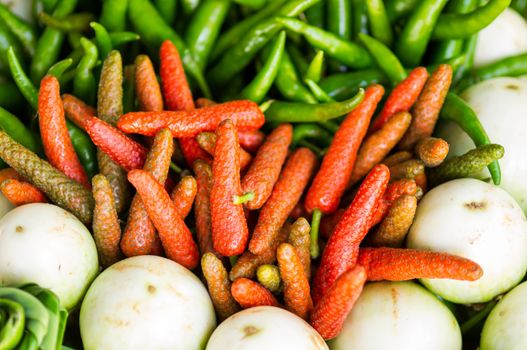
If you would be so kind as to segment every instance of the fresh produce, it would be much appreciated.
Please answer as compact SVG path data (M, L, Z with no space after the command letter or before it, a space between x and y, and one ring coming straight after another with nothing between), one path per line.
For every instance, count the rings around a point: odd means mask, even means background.
M478 67L495 62L506 57L513 56L527 52L527 22L519 13L512 9L505 9L491 24L478 33L478 37L474 57L474 65Z
M526 29L527 1L519 0L180 0L21 0L29 5L26 20L0 3L0 192L18 211L41 202L57 205L75 216L81 233L63 237L92 235L90 249L70 248L71 242L55 248L68 258L66 265L84 266L86 271L70 273L82 291L68 307L72 309L100 268L102 274L89 291L80 313L73 316L62 341L40 348L205 348L216 320L226 320L217 332L234 335L240 347L305 349L314 341L317 348L327 348L326 342L338 337L368 282L420 280L454 310L467 349L477 348L483 322L500 296L519 283L526 269L525 218L512 199L499 188L463 178L491 179L522 202L523 181L522 160L521 120L507 122L506 136L493 136L496 116L522 113L519 86L527 81L527 49L512 50L517 37L488 35L503 26ZM18 245L5 256L26 268L19 283L43 283L58 271L39 271L61 256L46 248L55 241L49 238L34 255L43 261L31 269L27 246ZM272 306L270 316L258 320L273 328L237 330L231 320L260 306ZM444 200L430 208L429 201L455 181L478 183L480 187L458 186L448 198L474 198L474 213ZM508 94L519 94L500 105L495 92L469 94L487 81L506 76L517 77L518 83L504 85ZM400 348L423 348L429 332L400 333ZM24 217L22 223L45 228L52 227L47 216ZM487 119L474 101L481 97L497 107ZM435 126L454 122L460 129L444 136ZM493 60L482 63L477 56L490 46ZM434 342L444 348L459 348L459 334L454 345L446 345L451 336ZM34 338L24 338L21 348L37 348ZM0 252L2 239L20 240L19 234L4 235L0 229ZM235 349L239 346L221 341L216 346ZM460 150L458 134L470 141ZM471 227L479 228L481 237L475 237ZM8 325L0 312L0 326ZM36 286L27 291L38 295ZM93 260L80 259L89 253Z
M459 303L479 303L486 302L514 287L523 277L527 269L527 221L520 207L509 194L500 188L475 179L460 179L445 183L433 189L426 194L418 206L414 222L407 237L407 246L413 248L445 252L471 259L480 265L483 270L483 276L477 281L469 282L449 280L429 279L421 280L426 287L447 300Z
M212 334L206 346L207 350L237 349L242 350L263 350L271 348L278 350L307 349L319 350L320 349L329 349L321 336L302 319L287 311L276 307L265 306L247 309L232 316L220 324Z
M2 194L0 194L0 218L2 217L12 209L14 208L14 205Z
M33 348L52 349L61 349L65 329L68 316L67 310L60 306L60 302L57 296L51 290L42 288L35 284L25 284L17 288L15 287L0 287L0 312L3 316L0 325L0 346L4 349L29 349Z
M205 287L196 276L182 266L165 258L152 256L139 256L123 260L113 265L98 276L89 289L83 302L80 313L80 326L84 349L137 349L156 348L179 349L202 349L216 324L213 306Z
M57 295L62 306L68 309L74 308L81 300L86 290L98 272L98 265L97 252L93 238L87 228L74 216L61 208L48 204L28 204L12 210L0 220L0 285L18 285L32 282L49 289Z
M415 350L419 349L442 350L446 349L461 350L461 333L456 319L446 306L433 295L422 287L412 282L378 282L366 284L362 293L347 319L339 336L330 342L330 348L336 350L359 349L376 349L387 348Z
M497 350L512 349L510 350L523 349L526 345L527 339L522 325L525 324L526 316L526 310L524 302L527 291L527 282L524 282L513 289L503 297L489 315L483 328L480 346L482 350Z
M502 170L502 180L500 185L515 198L525 212L527 210L527 185L524 180L527 175L527 164L524 160L523 153L525 139L524 136L527 131L527 127L523 126L523 111L527 106L527 81L514 78L495 78L475 85L464 92L462 96L475 110L482 124L489 133L489 137L495 142L503 146L505 150L503 158L500 162ZM460 155L473 148L473 142L455 125L450 123L440 129L439 133L450 145L450 155ZM482 178L489 175L482 173ZM499 120L496 115L500 116Z

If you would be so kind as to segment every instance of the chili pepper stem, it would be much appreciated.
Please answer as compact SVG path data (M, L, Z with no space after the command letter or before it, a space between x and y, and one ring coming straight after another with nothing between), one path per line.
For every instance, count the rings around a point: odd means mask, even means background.
M319 245L318 243L320 222L322 217L322 212L318 209L314 209L312 216L310 236L310 253L313 260L319 257L320 251Z
M170 169L179 174L180 173L184 170L183 169L179 167L179 166L172 162L170 162Z
M234 197L233 195L233 203L237 205L246 203L254 199L255 195L254 192L249 192L239 196L235 195Z
M497 302L496 300L491 300L493 301L488 302L486 306L470 318L460 325L461 333L464 335L468 333L492 311Z

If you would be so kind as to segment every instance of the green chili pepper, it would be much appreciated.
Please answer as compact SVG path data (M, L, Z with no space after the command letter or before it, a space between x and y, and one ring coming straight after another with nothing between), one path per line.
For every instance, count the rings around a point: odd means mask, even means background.
M502 12L508 7L512 0L490 0L484 5L469 13L464 14L450 13L442 14L438 19L431 37L436 40L457 39L466 38L477 33L488 25Z
M324 66L324 51L319 50L315 55L306 70L304 77L305 80L310 80L316 83L320 81L322 74L322 73Z
M288 29L298 33L303 34L307 41L313 46L324 51L327 55L352 68L361 68L370 67L372 63L371 58L367 51L353 42L344 40L333 34L295 19L287 18L278 18L277 21L282 24Z
M352 0L352 33L354 38L358 36L359 33L368 33L368 19L366 5L365 0Z
M11 46L15 52L17 57L23 57L23 50L18 41L4 24L0 20L0 70L7 70L8 62L8 50Z
M129 0L129 17L132 24L145 43L150 46L151 50L156 52L163 41L168 39L174 43L179 52L185 68L188 73L198 84L205 97L212 98L210 91L201 71L198 66L191 53L184 42L174 30L170 26L166 24L153 5L147 0Z
M363 33L359 33L359 38L375 61L379 67L390 80L391 82L395 84L405 79L407 75L406 71L397 57L391 50L380 41Z
M42 150L37 138L18 118L0 106L0 129L4 130L7 134L11 136L15 141L21 144L25 147L36 153L41 153Z
M485 130L473 110L466 102L456 95L452 93L448 93L443 107L440 114L441 119L455 122L461 129L467 133L477 147L490 144L490 140ZM501 173L498 161L497 160L487 165L495 185L499 185L501 181Z
M426 66L427 71L431 74L440 64L447 64L451 66L453 71L454 75L457 73L461 66L465 64L467 58L466 54L459 54L461 55L455 57L444 60L443 62ZM408 73L411 70L407 70Z
M96 148L89 136L74 124L67 119L66 122L71 141L77 155L89 177L90 178L96 175L98 171L96 153Z
M9 30L19 41L22 45L26 53L33 55L36 42L36 33L33 27L29 24L17 16L4 4L0 4L0 18Z
M460 329L463 336L464 336L477 326L478 324L482 323L494 308L498 302L498 300L491 300L480 310L478 311L467 320L460 324Z
M94 30L99 56L103 61L112 50L112 41L110 36L107 30L100 24L96 22L91 22L90 27Z
M0 324L0 349L15 349L21 340L24 333L25 323L25 314L23 306L19 303L6 298L0 298L0 313L2 317Z
M43 5L44 11L49 13L50 12L54 10L57 4L58 0L40 0L40 1Z
M384 84L390 82L386 76L381 70L375 69L369 69L360 71L348 73L340 73L328 76L321 80L319 86L328 93L328 95L337 100L340 100L349 98L355 94L359 88L364 88L373 83Z
M294 43L289 43L289 44L287 48L291 59L294 65L301 75L305 75L309 66L309 63L306 57L306 53L301 50L298 45L292 44Z
M314 95L318 102L326 103L327 102L331 102L336 101L331 97L314 81L309 79L305 79L305 82L312 94Z
M20 106L24 104L24 98L20 93L16 85L10 82L4 82L0 84L0 105L10 110L17 110Z
M450 180L475 176L479 174L485 167L503 157L504 153L504 149L501 145L493 144L485 144L487 145L482 145L460 156L451 158L430 172L430 182L437 185Z
M93 198L90 191L74 180L70 179L47 162L41 159L35 154L12 139L9 135L0 130L0 157L26 179L45 193L50 198L52 202L74 214L85 224L90 224L93 212Z
M366 0L366 7L370 26L371 30L372 36L384 44L388 46L392 45L393 38L393 34L383 1L381 0Z
M254 27L243 36L238 43L225 53L222 58L210 71L209 77L211 84L218 86L227 82L240 72L250 63L253 58L278 32L281 29L282 25L273 18L264 21ZM320 0L292 0L283 5L278 12L278 15L288 17L296 16Z
M279 269L277 266L269 264L264 264L259 266L256 272L257 280L261 284L266 288L273 293L279 292L281 285L281 278Z
M332 136L329 132L322 128L318 125L313 123L303 123L295 125L293 133L292 143L295 147L302 140L307 139L311 139L314 141L318 142L321 146L326 147L331 143Z
M48 75L52 75L59 79L66 70L72 65L73 61L73 59L69 58L59 61L52 66L50 68L47 73Z
M187 28L185 35L185 40L198 66L203 70L206 65L210 52L217 38L225 19L231 4L231 0L205 0L198 8L192 18Z
M38 93L35 87L26 74L23 69L16 53L12 46L7 51L7 57L11 74L14 81L20 91L24 97L29 103L33 107L34 111L38 109Z
M524 18L527 10L527 0L512 0L511 3L510 7L517 11L520 15L521 14Z
M475 69L460 83L459 90L461 91L465 88L478 82L498 77L508 76L513 77L519 76L527 74L527 53L518 55L507 57L500 60Z
M89 40L85 38L81 38L81 44L84 50L85 55L81 60L78 65L74 79L74 94L90 105L94 104L95 94L95 78L92 71L97 62L98 56L98 51L96 46Z
M453 83L455 87L472 68L474 63L475 54L477 43L477 39L478 35L476 34L464 41L464 46L462 51L465 53L465 59L463 63L459 67L453 78Z
M325 19L325 3L324 1L320 1L305 11L305 15L309 24L320 28L324 28Z
M462 53L464 42L458 39L459 40L447 40L441 41L436 44L434 48L434 53L432 56L432 63L442 63L446 60L460 55ZM455 0L448 3L446 7L447 11L455 13L466 13L474 9L477 4L477 0Z
M84 31L88 29L91 21L93 21L94 17L92 13L76 13L59 19L52 16L44 12L39 14L39 18L42 23L48 27L56 29L63 32Z
M352 29L351 22L351 0L326 0L327 12L327 30L345 40L350 40L352 35L351 30Z
M275 80L275 85L283 97L289 100L299 102L309 103L313 104L317 102L314 96L302 84L295 67L286 49L283 53L281 62L278 69L278 73Z
M273 15L279 9L280 9L286 0L276 0L271 2L268 6L234 25L225 32L221 34L210 55L211 61L215 61L229 48L233 46L248 32L259 23Z
M64 33L56 29L49 27L47 27L38 40L36 46L34 55L30 67L30 75L33 83L38 84L49 68L56 62L64 39ZM58 19L68 16L75 8L77 4L77 0L60 0L53 12L52 16Z
M407 15L411 13L413 9L417 6L420 0L385 0L385 6L386 10L389 20L393 23L398 19Z
M128 0L104 0L102 6L101 15L99 19L101 24L110 32L121 31L126 30L126 14L128 6Z
M273 101L265 113L266 121L274 123L291 122L289 123L306 122L314 122L325 121L339 117L348 113L356 107L364 98L364 90L361 88L355 96L347 100L340 102L332 102L314 105L312 104L293 102Z
M268 4L271 0L232 0L239 5L253 9L259 9Z
M240 96L243 99L248 99L257 103L261 102L271 87L277 75L284 50L286 37L285 31L282 31L273 43L265 63L253 80L241 91Z
M196 9L200 3L200 0L181 0L181 4L183 11L186 15L189 15L193 13Z
M35 111L38 110L38 92L23 70L13 50L9 48L8 52L10 67L14 81L25 98L33 108ZM81 163L89 174L95 173L95 153L93 149L93 145L88 135L80 131L75 133L75 140L72 136L72 143ZM68 130L71 134L74 130L75 126L67 121ZM38 154L39 148L36 149ZM39 143L37 147L41 147Z
M177 11L177 6L178 4L177 0L154 0L154 4L156 8L159 13L163 18L167 24L171 25L173 24L176 17Z
M415 6L417 6L409 18L397 40L395 47L395 52L403 64L410 67L417 66L420 62L424 54L438 18L443 8L446 4L448 0L423 0Z
M111 32L113 33L109 33L112 47L118 47L126 43L136 41L140 39L140 37L137 33L131 32Z

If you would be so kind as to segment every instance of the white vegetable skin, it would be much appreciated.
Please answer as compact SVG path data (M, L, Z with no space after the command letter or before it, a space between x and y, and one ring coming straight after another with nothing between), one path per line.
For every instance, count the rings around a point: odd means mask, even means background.
M79 303L89 284L95 277L99 268L95 244L89 231L76 217L59 207L49 204L36 203L21 206L14 209L0 219L0 285L18 285L33 282L56 293L63 307L71 309Z
M1 218L7 213L14 208L14 206L1 192L0 195L0 218Z
M138 256L123 260L111 266L99 275L90 287L82 304L80 315L80 327L83 344L86 350L113 349L141 350L148 349L187 350L202 349L216 324L213 306L207 291L199 279L190 271L178 264L165 258L154 256Z
M496 306L489 315L483 328L480 345L480 350L522 350L527 349L527 334L526 330L527 316L527 282L524 282L516 287L507 294L504 297Z
M475 303L486 302L510 289L520 282L527 269L527 222L521 209L511 196L500 188L475 179L457 179L443 184L433 189L425 195L418 206L414 222L407 237L407 246L413 248L445 252L471 259L483 268L483 277L473 282L444 279L422 279L423 284L433 292L450 301L458 303Z
M488 26L478 33L477 43L474 60L474 65L477 67L494 62L506 57L521 54L527 52L527 24L523 17L512 9L507 8Z
M527 80L514 78L496 78L474 85L461 95L473 108L489 136L491 142L502 145L505 149L504 157L499 161L502 172L502 180L500 186L511 194L518 202L524 211L527 212L527 158L524 153L527 140L527 120L525 116L527 109ZM462 154L475 147L473 142L469 138L458 126L453 123L449 123L439 129L438 135L446 139L450 146L450 156ZM481 177L490 177L486 169Z
M207 345L206 350L224 350L228 349L245 350L323 350L328 348L322 337L308 324L304 320L289 312L280 308L267 306L246 309L233 315L220 324L213 333Z
M335 350L373 350L384 349L425 350L454 350L461 349L462 345L461 333L457 321L448 308L433 295L422 287L412 282L378 282L366 284L361 295L349 315L339 336L330 342L330 349Z

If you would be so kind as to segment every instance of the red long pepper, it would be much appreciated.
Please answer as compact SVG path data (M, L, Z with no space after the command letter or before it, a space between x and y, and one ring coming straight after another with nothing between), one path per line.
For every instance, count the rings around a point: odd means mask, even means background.
M360 186L354 199L335 228L328 241L323 253L320 265L315 276L313 288L313 299L316 304L325 294L340 275L356 264L359 252L359 245L369 230L373 214L386 189L390 176L388 168L385 165L379 164L372 169Z
M101 151L105 153L115 162L128 171L130 170L142 168L146 159L147 151L145 147L134 141L117 129L106 123L100 119L92 117L85 124L87 132L94 143Z
M185 73L179 53L175 45L169 40L165 40L160 48L160 73L162 84L162 88L165 99L166 109L174 111L190 111L195 109L195 106L192 95ZM197 159L210 160L210 156L200 148L196 141L192 138L181 138L179 141L183 155L188 165L191 166Z
M148 136L152 136L160 129L166 127L172 132L173 137L193 137L201 132L208 131L214 131L218 126L220 122L226 119L231 119L236 126L238 131L253 131L258 129L264 124L265 120L264 115L256 103L245 100L238 100L189 111L136 112L124 114L120 119L118 123L118 128L127 133L136 133Z
M85 124L87 120L96 114L96 109L86 104L81 100L74 96L69 94L63 94L62 99L63 104L66 117L76 125L83 130L85 130Z
M51 164L70 178L89 188L91 187L88 177L77 156L74 149L67 129L63 105L60 94L60 87L59 82L55 76L47 75L42 79L39 92L38 99L39 125L45 154Z
M384 88L379 85L372 85L366 89L364 100L351 112L347 116L336 133L330 146L323 160L319 171L315 177L312 184L307 193L305 204L306 210L310 213L317 209L326 214L332 213L337 210L341 198L348 184L355 162L358 150L363 139L366 134L371 118L376 108L384 93Z
M240 173L239 145L236 131L232 120L226 120L221 123L216 131L217 135L215 150L215 155L212 167L213 181L210 198L210 203L212 222L212 236L214 249L223 255L228 256L241 254L245 250L249 236L247 224L242 204L234 204L234 196L241 196Z
M399 281L410 280L418 278L442 278L460 280L473 281L478 279L483 275L483 271L479 265L471 260L461 257L445 253L410 249L405 249L381 247L379 248L364 248L360 249L359 258L357 263L366 269L369 281L378 281L382 280Z

